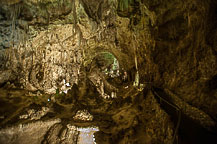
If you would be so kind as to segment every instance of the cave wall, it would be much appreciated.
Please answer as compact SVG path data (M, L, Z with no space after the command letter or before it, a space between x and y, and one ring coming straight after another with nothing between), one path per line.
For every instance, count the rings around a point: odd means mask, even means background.
M217 70L216 47L214 43L215 40L214 35L216 35L216 10L212 9L217 6L215 1L200 1L196 0L194 1L154 1L143 1L142 3L154 14L155 22L150 28L152 37L154 39L155 45L152 50L151 55L154 64L156 64L158 68L159 78L154 83L160 87L169 88L181 98L191 104L204 110L210 114L216 119L216 112L214 112L216 108L216 86L212 83L215 79Z
M8 79L3 79L1 83L5 82L9 80L13 81L15 78L10 75L11 72L16 78L23 88L34 91L38 89L47 93L55 93L57 89L63 85L63 79L72 85L78 82L78 76L83 74L79 71L81 64L88 65L97 54L105 51L110 52L116 56L121 61L126 61L129 57L126 53L121 52L121 48L116 45L117 39L117 27L120 27L120 30L125 30L129 19L117 17L115 10L117 2L113 1L102 1L100 5L97 8L98 12L94 12L91 10L95 9L95 5L91 5L87 6L85 1L33 1L18 1L15 3L5 2L1 8L2 24L1 48L2 70L10 69L10 73L8 75ZM130 60L129 63L120 63L125 67L132 67L132 63ZM10 11L10 9L14 9L17 11ZM121 25L125 25L123 29Z

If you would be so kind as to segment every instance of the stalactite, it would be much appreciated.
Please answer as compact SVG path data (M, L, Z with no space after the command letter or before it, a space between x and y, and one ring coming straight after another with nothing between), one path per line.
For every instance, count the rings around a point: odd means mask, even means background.
M12 11L11 16L11 39L10 37L11 41L11 43L13 47L14 41L15 28L16 20L16 8L14 5L14 11Z
M15 4L10 7L11 10L12 8L10 17L11 21L11 30L10 41L10 45L11 43L10 47L14 47L17 42L19 42L21 40L21 36L22 34L19 29L16 28L16 25L18 21L17 17L18 18L19 16L21 11L21 7L22 8L20 4Z
M139 72L138 67L137 54L137 47L133 42L134 52L135 57L134 55L135 59L135 65L136 69L135 80L133 85L137 87L139 86ZM136 39L136 35L134 33L133 37L136 43L137 45L138 43Z
M84 47L84 43L82 42L86 41L83 37L83 35L81 29L80 30L78 19L80 18L79 11L77 11L77 6L78 8L81 4L79 0L75 0L71 3L73 4L72 9L73 9L73 13L74 25L73 24L74 28L74 35L78 35L78 42L79 52L81 52L82 56L81 63L84 64L85 55L84 51L85 53ZM83 47L80 46L83 45Z

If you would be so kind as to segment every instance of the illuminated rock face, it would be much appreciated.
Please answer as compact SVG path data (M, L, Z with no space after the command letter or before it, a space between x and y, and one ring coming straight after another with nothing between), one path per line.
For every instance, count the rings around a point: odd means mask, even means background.
M82 60L81 51L78 47L78 39L73 34L73 29L71 25L66 25L64 26L55 26L50 31L44 31L40 33L34 38L32 40L29 44L31 44L31 47L24 48L20 47L20 53L22 53L32 49L35 50L33 55L23 60L26 61L33 61L30 63L23 63L25 71L23 71L24 76L20 79L25 87L28 89L30 87L34 87L47 93L56 93L56 89L62 89L62 91L66 91L64 87L67 83L73 85L74 83L78 83L78 78L80 74L80 69Z
M37 144L43 141L44 137L44 136L49 129L54 125L60 122L60 120L56 119L55 120L51 120L44 122L39 121L34 123L24 124L23 125L21 124L18 126L7 128L0 131L0 142L5 144L18 143L29 144L27 143Z
M97 127L88 127L80 128L69 124L65 127L59 123L62 121L59 119L52 119L54 120L33 122L28 124L25 124L0 130L0 142L5 144L18 143L26 144L33 143L31 144L48 143L53 143L76 144L95 144L94 135L95 132L99 130Z
M160 96L178 106L181 111L205 127L207 124L214 125L217 119L217 87L216 82L217 78L217 17L216 13L217 5L215 0L202 1L194 0L183 1L179 0L170 1L150 0L101 0L97 1L89 0L46 0L42 1L32 0L2 0L0 4L0 85L11 87L22 88L34 92L38 90L52 95L53 99L57 101L58 108L68 113L60 115L64 120L69 114L71 121L79 109L87 109L96 118L100 131L95 133L99 143L138 143L145 139L145 143L172 143L174 134L176 121L172 122L165 107L160 103L164 110L159 105L156 94L153 94L153 88L158 88L166 91ZM100 65L98 56L105 52L113 55L119 63L120 77L109 77L105 74L104 67ZM4 114L2 118L9 118ZM102 65L107 65L104 60ZM67 95L62 94L64 91ZM8 80L11 84L7 84Z
M81 66L86 66L90 64L94 57L102 52L109 52L115 55L118 59L123 60L129 59L128 58L127 54L122 53L120 47L116 45L116 40L117 31L114 26L110 27L110 25L116 25L121 28L122 26L121 22L129 22L129 20L118 17L115 12L115 5L118 4L114 1L110 1L109 3L103 2L104 10L102 10L100 21L103 17L103 19L100 23L90 18L90 15L83 5L82 1L77 0L72 3L67 1L58 3L57 1L43 1L42 3L34 1L26 1L13 5L4 5L2 15L3 23L9 23L2 28L3 33L2 37L1 58L3 60L1 65L2 69L13 69L11 75L16 75L19 83L26 89L33 91L40 90L50 94L55 93L57 89L64 89L61 91L65 91L63 81L64 81L70 85L77 84L80 76L82 77L82 70L80 70ZM7 10L14 7L17 10L11 14L11 17L7 16ZM68 5L74 6L74 9L70 8L68 13L65 13L60 10L67 9ZM10 75L0 81L1 84L8 80L13 80ZM130 65L125 63L121 64L132 68L132 62L129 61ZM49 19L49 23L45 24L43 22ZM32 5L33 9L25 8ZM63 21L57 18L63 16ZM29 19L25 17L25 16L32 17ZM4 32L7 27L8 32ZM53 9L57 9L57 11L53 11Z
M74 117L75 120L86 121L92 121L93 120L93 116L86 110L81 110L77 111L76 115Z

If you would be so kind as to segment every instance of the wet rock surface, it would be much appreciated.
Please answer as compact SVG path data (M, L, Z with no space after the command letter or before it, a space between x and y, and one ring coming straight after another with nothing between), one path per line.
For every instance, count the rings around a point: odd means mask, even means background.
M202 1L198 0L189 0L185 1L177 0L172 1L148 0L102 0L98 1L88 0L46 0L42 1L30 0L1 0L0 5L0 126L0 143L79 143L81 134L77 128L96 126L100 129L94 135L96 143L102 144L115 143L142 143L146 144L171 143L204 143L216 141L217 101L217 46L216 42L217 36L217 16L216 12L217 4L215 0ZM29 128L18 129L19 125L24 125ZM28 138L24 140L24 135L30 131ZM186 129L191 126L191 133ZM90 137L93 137L93 132L90 132ZM203 138L201 142L198 137ZM40 128L40 124L45 127Z

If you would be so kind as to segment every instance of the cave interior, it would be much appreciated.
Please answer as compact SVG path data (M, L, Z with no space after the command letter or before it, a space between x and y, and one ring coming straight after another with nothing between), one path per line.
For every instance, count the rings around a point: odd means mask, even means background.
M211 0L116 0L0 0L0 107L0 143L5 144L132 144L217 144L217 0Z

